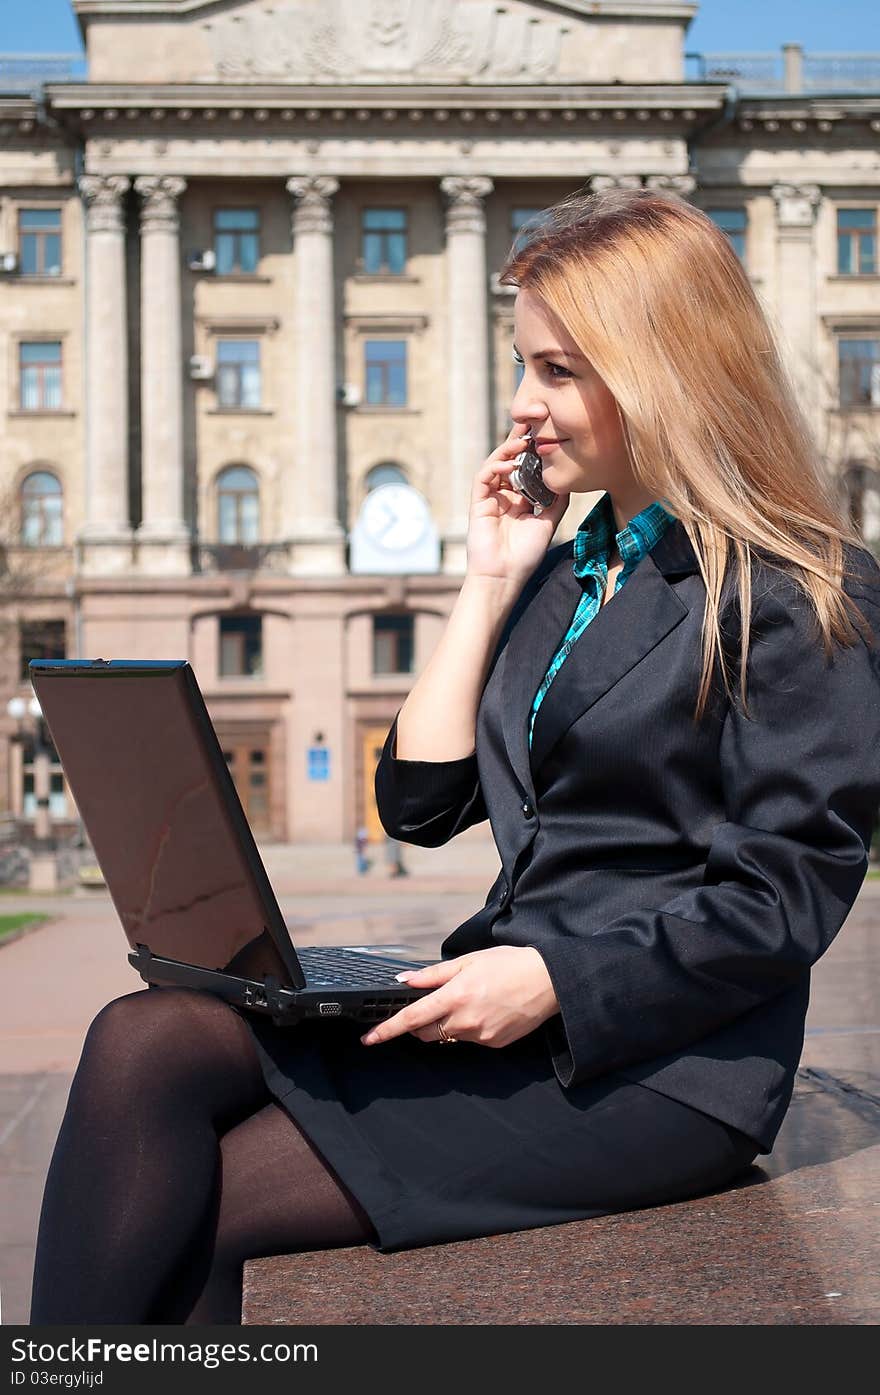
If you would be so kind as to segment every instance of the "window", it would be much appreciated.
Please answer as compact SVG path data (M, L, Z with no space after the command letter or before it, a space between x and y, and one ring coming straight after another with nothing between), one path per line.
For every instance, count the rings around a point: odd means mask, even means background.
M839 403L841 407L880 407L880 336L872 338L848 338L838 340L839 388Z
M20 407L25 410L56 409L61 408L61 341L22 341L19 346L20 390Z
M365 343L366 404L380 404L396 406L405 405L407 398L406 373L406 358L407 346L405 341L371 340Z
M28 546L59 546L63 543L62 488L57 478L47 471L34 471L25 478L21 488L21 541Z
M373 615L373 674L411 673L413 669L414 637L414 616L406 614Z
M361 256L363 271L370 274L385 273L400 274L406 271L407 249L407 213L406 209L384 208L371 208L362 210Z
M259 408L261 399L260 344L258 340L241 340L223 339L218 341L216 374L218 403L222 406L244 408Z
M41 209L23 209L19 211L19 264L21 275L56 276L61 275L61 210L57 208Z
M745 242L747 215L744 209L707 208L706 213L729 238L738 257L742 261L745 256Z
M257 269L259 258L259 243L260 215L259 210L252 208L228 208L214 210L214 249L216 260L215 273L220 275L234 273L254 273Z
M240 465L226 468L217 476L218 520L218 539L221 543L234 544L252 544L259 542L260 530L259 501L259 483L255 472L247 466Z
M220 616L220 677L262 677L262 616L250 612Z
M31 659L64 659L66 655L66 636L64 620L42 620L40 621L22 621L19 625L20 653L20 681L27 681L29 677L28 666Z
M43 749L49 759L49 813L51 817L62 819L68 817L69 813L63 772L57 752L43 724L42 731ZM32 820L36 818L38 810L36 794L36 764L38 753L37 744L33 737L25 737L22 743L22 814L25 819Z
M527 243L530 233L536 232L541 225L546 220L547 214L545 209L532 207L516 207L511 210L510 221L515 250L519 251Z
M856 209L840 208L837 213L837 242L838 252L837 269L839 274L868 274L877 272L876 251L877 217L875 209Z
M398 466L391 462L384 462L370 469L366 477L366 493L383 484L390 483L407 483L405 472Z

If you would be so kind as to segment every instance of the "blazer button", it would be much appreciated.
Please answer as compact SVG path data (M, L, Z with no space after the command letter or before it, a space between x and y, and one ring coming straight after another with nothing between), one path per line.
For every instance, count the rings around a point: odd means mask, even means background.
M534 809L530 801L526 800L522 805L522 812L526 818L532 818L534 815Z

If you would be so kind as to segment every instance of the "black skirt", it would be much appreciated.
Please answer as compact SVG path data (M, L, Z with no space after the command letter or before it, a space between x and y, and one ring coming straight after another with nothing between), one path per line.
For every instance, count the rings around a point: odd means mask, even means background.
M409 1034L367 1048L359 1039L364 1028L350 1020L278 1026L265 1016L236 1008L251 1029L269 1091L295 1121L374 1224L379 1252L544 1226L674 1200L715 1190L743 1171L758 1152L757 1143L721 1121L617 1074L566 1089L559 1085L541 1028L505 1048L495 1049L467 1042L444 1045L423 1042Z

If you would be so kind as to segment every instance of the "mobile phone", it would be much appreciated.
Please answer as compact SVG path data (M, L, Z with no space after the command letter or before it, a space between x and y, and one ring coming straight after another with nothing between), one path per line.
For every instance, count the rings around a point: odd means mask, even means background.
M525 497L533 504L536 515L554 503L558 496L544 483L542 475L542 458L533 448L531 434L529 444L523 452L516 457L510 477L511 486Z

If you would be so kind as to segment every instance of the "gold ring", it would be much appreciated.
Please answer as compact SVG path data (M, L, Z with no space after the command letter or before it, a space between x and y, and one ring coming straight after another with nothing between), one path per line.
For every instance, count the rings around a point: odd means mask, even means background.
M438 1021L437 1024L439 1036L439 1042L443 1044L449 1044L457 1042L458 1039L454 1036L446 1032L442 1022Z

